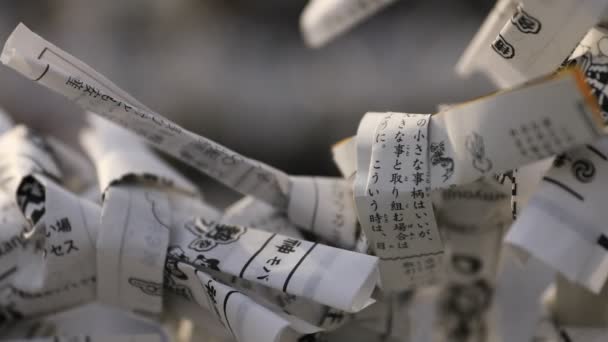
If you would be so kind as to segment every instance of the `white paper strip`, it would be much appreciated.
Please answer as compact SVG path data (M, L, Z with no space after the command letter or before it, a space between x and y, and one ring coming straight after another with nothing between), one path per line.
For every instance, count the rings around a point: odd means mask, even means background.
M97 243L98 297L100 302L132 310L153 313L160 313L162 309L163 268L169 241L169 233L172 217L169 192L179 191L186 194L197 194L195 186L160 160L133 134L100 118L89 115L88 120L91 127L81 134L81 140L96 167L99 178L99 187L104 196L101 220L102 226ZM175 193L174 199L182 195Z
M168 195L162 191L135 186L121 185L111 187L106 191L101 216L101 228L97 242L98 299L104 303L129 309L151 313L160 313L162 309L163 280L163 271L169 239L171 219L171 212Z
M257 342L274 341L279 342L296 341L303 335L316 333L321 330L288 314L272 311L263 306L258 304L242 293L214 279L208 275L185 263L177 263L178 268L185 276L184 282L191 290L194 301L211 311L237 341L246 341Z
M26 224L25 220L14 200L5 193L0 192L0 289L6 285L11 283L14 276L17 272L19 261L19 255L26 242L22 234Z
M355 183L355 197L360 223L371 246L381 260L380 265L381 282L383 289L391 291L407 289L418 285L427 284L435 280L442 263L443 245L436 225L430 196L431 184L428 142L430 115L394 113L382 114L379 123L376 118L362 121L359 132L371 130L373 143L369 154L365 154L369 140L369 134L357 135L358 161L363 168L357 170L357 177Z
M469 77L474 72L480 70L491 73L491 65L486 65L487 62L493 60L495 52L489 48L506 22L511 18L516 11L517 6L517 2L513 0L498 0L472 40L467 47L457 63L455 68L458 74L465 77Z
M227 284L235 287L253 299L260 298L303 320L327 330L335 329L348 321L351 314L322 305L303 297L299 297L257 284L252 284L233 276ZM240 225L255 228L269 232L276 233L298 239L302 239L302 235L294 224L289 222L285 216L267 204L249 197L245 197L227 209L221 220L222 223L236 225Z
M284 213L267 204L252 197L247 196L227 208L224 213L220 221L229 225L234 225L245 226L283 235L300 239L302 236L296 225L289 221Z
M439 225L446 240L446 267L445 276L441 284L437 310L438 326L435 330L438 336L447 341L457 340L462 341L482 341L488 339L492 324L489 313L493 300L498 261L501 254L501 243L504 231L511 224L510 184L499 184L491 178L480 180L471 184L449 188L437 193L438 200L434 201Z
M575 146L593 141L607 132L595 97L589 96L591 90L585 83L584 77L579 71L569 70L551 78L541 79L518 88L501 92L458 105L454 105L431 117L429 132L430 140L431 188L441 188L456 184L466 184L481 177L508 171L557 154ZM373 129L381 117L381 113L368 113L360 123L357 135L357 172L366 169L374 136ZM362 187L355 182L355 196L359 196L356 189Z
M83 146L93 162L98 173L100 191L103 193L111 184L118 182L128 177L138 177L142 179L158 182L160 184L173 187L187 193L196 194L197 190L195 185L164 162L152 151L134 134L110 122L92 114L88 114L87 119L90 126L81 133L80 138Z
M65 96L84 108L102 116L138 134L154 146L207 174L239 192L252 195L282 209L286 206L289 189L289 180L286 174L267 165L240 155L212 141L187 130L149 110L94 70L32 32L21 23L7 41L0 59L5 64L26 76Z
M58 286L69 280L90 278L95 274L94 270L95 258L94 247L99 227L99 210L96 205L83 200L72 194L42 175L26 176L20 184L16 194L16 201L27 220L33 224L32 230L26 235L29 244L42 244L37 246L42 249L42 254L38 253L32 256L32 262L21 266L26 267L20 270L19 275L26 278L20 278L20 288L35 290L50 286Z
M568 56L589 29L601 20L607 4L601 0L561 0L548 2L540 0L527 0L520 3L512 14L511 18L503 21L503 26L498 35L494 35L492 43L487 45L487 37L496 31L499 18L504 18L504 14L513 11L513 7L517 2L500 2L488 19L488 26L476 36L474 42L481 42L483 37L483 45L471 44L458 68L467 72L467 65L482 64L478 67L489 75L499 87L505 88L524 83L529 80L555 71Z
M173 253L181 254L195 265L200 265L201 269L210 269L235 276L298 296L302 296L323 304L350 312L357 312L369 304L370 297L377 280L377 258L371 256L334 248L323 245L240 226L231 226L208 221L199 218L188 221L181 227L173 230L171 240ZM356 270L350 267L357 264Z
M34 172L41 173L58 180L63 176L58 166L53 157L53 153L47 142L42 138L34 133L28 128L22 125L18 125L0 136L0 186L7 194L14 194L22 178L27 175Z
M314 48L320 47L342 34L390 4L396 0L310 0L303 12L300 19L300 28L307 45Z

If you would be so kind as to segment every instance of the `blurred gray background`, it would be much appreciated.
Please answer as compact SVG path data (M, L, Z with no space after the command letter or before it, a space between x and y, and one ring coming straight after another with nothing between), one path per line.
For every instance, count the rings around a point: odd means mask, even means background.
M31 29L92 66L151 108L191 130L204 135L248 156L258 159L294 174L338 174L331 160L330 145L355 133L360 118L366 111L434 112L438 104L462 101L493 91L491 83L481 76L466 80L458 79L452 68L494 3L489 0L400 0L319 51L306 48L299 32L299 16L307 1L291 0L139 0L117 1L82 0L22 1L0 2L0 41L4 42L18 22L23 22ZM63 98L23 78L7 68L0 67L0 106L5 107L16 119L42 131L74 142L81 117L79 110Z

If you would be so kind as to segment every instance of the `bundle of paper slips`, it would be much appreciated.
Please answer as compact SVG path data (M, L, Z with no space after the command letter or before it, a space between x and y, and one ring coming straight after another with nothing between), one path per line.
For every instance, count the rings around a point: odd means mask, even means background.
M510 341L606 341L608 337L608 210L603 201L608 198L608 29L602 27L608 2L599 0L499 1L455 68L464 77L478 71L486 74L503 90L459 104L438 104L438 113L363 112L358 130L330 148L342 177L290 175L262 162L247 157L175 123L142 104L91 67L19 24L6 42L0 60L6 66L77 104L86 118L76 147L15 122L9 113L0 111L0 338L12 341L317 341L488 342ZM310 47L320 47L392 2L384 0L312 0L302 14L301 31ZM205 196L200 183L179 173L166 159L171 159L210 177L244 196L224 209Z

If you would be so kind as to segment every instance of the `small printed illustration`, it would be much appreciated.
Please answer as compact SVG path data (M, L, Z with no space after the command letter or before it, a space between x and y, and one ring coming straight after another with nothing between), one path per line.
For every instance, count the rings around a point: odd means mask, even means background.
M608 81L608 56L602 55L592 55L589 51L583 55L577 58L569 64L576 64L582 69L585 74L585 81L590 86L592 93L598 101L604 122L608 122L608 91L607 87Z
M497 38L495 40L491 45L494 51L496 52L502 57L506 59L510 59L514 57L515 55L514 47L509 43L505 40L503 36L499 34Z
M36 224L45 213L45 199L46 197L45 190L41 184L32 176L26 176L17 190L17 199L18 205L28 220L32 221L32 224Z
M130 285L138 288L144 293L151 296L162 296L162 291L163 285L160 283L153 282L141 279L130 277L128 281Z
M437 143L430 143L430 161L433 166L440 165L444 170L443 178L443 182L445 182L451 177L454 172L454 162L452 158L445 155L445 145L444 141Z
M165 265L165 274L170 275L177 278L177 279L186 280L188 279L186 274L181 271L178 267L178 263L181 262L190 263L189 259L183 250L178 246L170 246L168 250Z
M573 160L573 158L567 154L561 154L556 156L553 163L553 167L560 168L564 166L568 163L571 163L570 168L574 177L582 183L589 183L595 178L596 172L596 168L592 161L584 158L580 159Z
M594 178L596 174L596 169L594 165L590 160L586 159L578 159L572 163L571 169L574 175L577 180L583 183L587 183L591 182Z
M220 272L219 265L220 261L218 259L208 258L201 254L199 254L192 263L194 266L207 268Z
M485 148L483 138L482 136L475 132L474 132L466 137L465 145L466 149L470 152L472 159L472 164L475 169L482 173L486 173L492 169L492 161L485 156Z
M193 234L198 237L189 244L189 248L198 252L208 251L220 244L229 244L238 240L240 236L244 234L247 229L244 227L220 224L213 222L207 222L201 218L197 218L185 224L186 228Z
M511 23L521 32L527 34L538 34L541 30L542 25L540 21L529 14L523 10L522 6L519 6L516 12L511 19Z

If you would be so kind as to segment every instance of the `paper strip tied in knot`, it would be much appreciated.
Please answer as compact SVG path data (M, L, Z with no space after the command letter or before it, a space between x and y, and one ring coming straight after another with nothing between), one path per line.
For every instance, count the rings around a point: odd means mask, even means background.
M358 140L358 164L363 167L358 169L355 184L355 193L359 219L372 248L380 258L381 286L387 290L401 290L431 282L441 268L443 249L443 245L435 222L430 193L431 183L428 141L430 115L419 114L387 113L382 115L367 114L359 129Z

